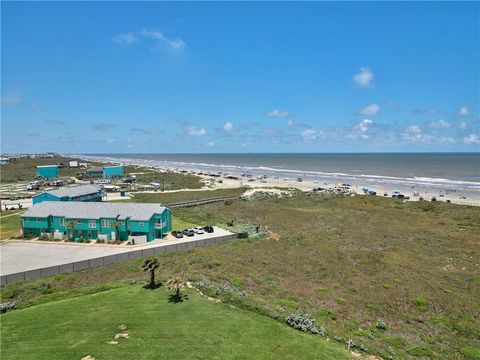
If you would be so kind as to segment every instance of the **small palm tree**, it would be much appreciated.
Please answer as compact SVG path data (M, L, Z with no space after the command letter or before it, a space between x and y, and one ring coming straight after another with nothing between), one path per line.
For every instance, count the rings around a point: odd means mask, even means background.
M70 237L73 242L74 238L74 234L76 223L77 225L76 221L69 221L66 226L67 226L67 229L71 229L71 231L69 232L71 236Z
M145 272L150 272L150 281L146 288L149 288L153 289L156 287L155 280L155 271L159 268L160 264L157 258L151 258L149 259L145 259L142 265L141 264L141 269Z
M175 302L175 303L183 301L182 299L181 290L182 289L186 286L186 282L183 278L175 277L170 279L169 279L166 284L168 290L174 292L174 293L175 294L170 297L170 301Z
M119 239L119 227L121 224L121 222L117 220L113 221L112 220L111 227L115 227L115 240L118 241Z

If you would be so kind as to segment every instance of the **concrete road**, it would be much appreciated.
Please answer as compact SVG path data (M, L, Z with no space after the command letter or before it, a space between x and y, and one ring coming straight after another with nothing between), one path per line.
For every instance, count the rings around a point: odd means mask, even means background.
M161 240L156 240L146 244L132 246L118 245L94 244L66 243L39 241L9 241L0 245L0 275L5 275L42 268L61 265L79 261L94 259L99 257L139 250L147 249L165 245L184 243L197 240L217 237L227 235L231 233L223 229L215 227L215 232L210 234L205 234L177 239L170 235Z

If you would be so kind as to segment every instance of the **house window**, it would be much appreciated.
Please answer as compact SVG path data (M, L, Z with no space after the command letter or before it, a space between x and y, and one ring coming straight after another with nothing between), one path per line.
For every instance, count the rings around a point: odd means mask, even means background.
M60 220L60 224L61 226L65 226L65 218L61 218Z
M102 219L101 223L102 227L109 227L110 225L108 220Z
M79 219L77 219L76 222L78 224L82 224L83 222L83 220Z
M139 222L139 226L143 227L144 226L144 222Z
M90 219L88 224L89 228L96 228L96 220L92 219Z
M40 222L40 218L36 218L36 222L39 223Z
M30 218L25 218L25 222L30 222Z

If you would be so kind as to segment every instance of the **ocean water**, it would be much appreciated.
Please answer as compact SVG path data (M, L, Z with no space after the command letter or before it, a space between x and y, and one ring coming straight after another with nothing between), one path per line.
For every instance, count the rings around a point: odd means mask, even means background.
M417 187L447 189L453 189L466 192L480 192L480 153L390 153L320 154L316 153L308 154L279 154L253 154L97 154L83 157L123 162L133 164L141 164L173 169L200 169L204 171L219 171L236 174L249 173L255 176L264 175L293 178L302 177L309 180L316 180L323 182L346 182L358 185L371 186L380 185L394 188Z

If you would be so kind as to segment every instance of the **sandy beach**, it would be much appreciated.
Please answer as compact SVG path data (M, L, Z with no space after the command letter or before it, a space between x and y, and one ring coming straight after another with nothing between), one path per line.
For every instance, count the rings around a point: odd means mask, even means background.
M322 179L318 176L310 175L307 170L303 176L298 176L299 172L286 177L276 176L266 173L251 173L247 174L243 173L225 172L218 171L218 168L206 169L204 165L202 168L195 168L193 164L183 168L174 168L161 166L149 163L148 168L157 171L171 171L179 173L188 173L200 176L205 184L203 190L209 190L244 187L255 189L296 189L307 192L318 189L338 191L341 179ZM343 191L350 194L365 196L364 187L376 191L376 196L391 197L393 192L397 191L410 199L403 201L417 201L421 199L431 201L433 197L438 201L449 202L462 205L480 206L480 191L464 191L460 189L429 185L428 183L410 184L391 184L378 182L378 177L373 176L370 180L367 176L361 183L357 180L353 182L348 182L349 187L344 187ZM114 160L125 165L132 165L142 167L147 166L143 160L129 160L95 157L95 161L108 162ZM188 191L193 189L182 189L169 191ZM93 157L87 156L84 160L91 160Z

